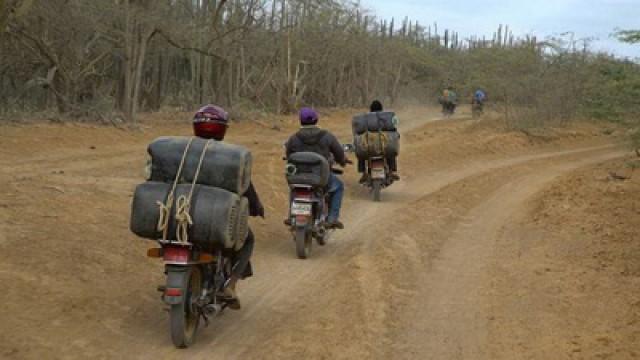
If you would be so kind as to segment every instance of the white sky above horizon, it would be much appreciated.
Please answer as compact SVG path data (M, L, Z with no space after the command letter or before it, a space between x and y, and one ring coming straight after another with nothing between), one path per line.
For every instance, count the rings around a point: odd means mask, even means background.
M491 37L500 24L508 25L516 36L533 35L543 38L568 32L575 32L575 39L592 38L591 46L592 50L612 53L617 56L640 59L640 44L631 45L618 42L611 34L617 29L640 29L640 0L539 0L535 1L491 0L478 1L464 0L437 1L433 0L360 0L363 6L373 11L378 18L402 20L405 16L424 25L437 23L440 30L449 29L459 32L461 39L473 35Z

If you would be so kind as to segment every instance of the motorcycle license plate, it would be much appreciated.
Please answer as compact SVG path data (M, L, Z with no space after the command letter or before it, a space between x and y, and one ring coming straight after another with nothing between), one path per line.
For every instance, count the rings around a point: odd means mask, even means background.
M385 172L384 168L374 168L372 169L371 170L371 175L373 179L385 179Z
M294 215L311 215L312 209L312 204L308 203L302 203L294 202L292 205L291 210L291 214Z

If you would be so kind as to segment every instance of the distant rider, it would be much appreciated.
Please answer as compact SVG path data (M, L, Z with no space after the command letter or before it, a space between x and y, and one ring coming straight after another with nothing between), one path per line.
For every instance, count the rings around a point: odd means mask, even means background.
M249 229L248 235L242 248L229 254L232 262L231 276L225 290L225 294L230 308L236 310L240 309L241 305L236 293L236 285L238 280L247 278L253 275L252 268L250 260L252 255L255 242L253 232ZM201 138L222 141L224 138L229 124L227 112L221 107L213 105L206 105L197 111L193 120L193 126L195 135ZM249 215L254 217L259 216L264 218L264 208L252 183L250 183L249 187L243 196L247 198L249 202Z
M447 87L443 92L441 99L440 97L440 102L443 108L443 113L454 114L457 103L457 95L455 91L454 91L452 87Z
M390 175L393 180L401 180L397 172L397 156L387 156L386 159L390 169L391 174ZM368 180L368 174L366 168L366 159L362 158L358 158L358 172L363 173L359 181L361 184L365 184ZM378 100L374 100L370 106L370 112L375 113L384 111L383 104ZM399 121L398 117L394 115L392 122L396 130L398 129Z
M486 96L485 92L481 89L477 89L474 94L472 100L472 105L476 105L478 106L481 111L486 100Z
M301 126L300 130L290 137L285 145L287 158L293 153L302 152L313 152L321 155L328 160L330 164L334 161L344 168L349 162L346 157L342 146L334 135L328 131L320 128L317 124L319 119L318 115L315 110L308 108L302 108L299 113L299 118ZM331 195L330 199L328 220L327 223L330 228L344 229L344 225L339 220L340 212L344 191L344 183L333 173L331 172L328 187L328 191Z

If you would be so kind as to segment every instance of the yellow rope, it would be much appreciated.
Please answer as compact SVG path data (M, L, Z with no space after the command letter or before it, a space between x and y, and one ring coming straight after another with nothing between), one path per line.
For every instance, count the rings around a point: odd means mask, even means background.
M363 134L363 147L366 148L368 153L374 153L378 154L379 153L384 155L385 149L387 148L388 140L387 134L380 131L376 132L371 132L367 131L367 132ZM378 136L378 141L374 142L369 136Z
M201 154L194 178L192 182L190 191L188 196L182 195L178 198L175 218L177 223L176 234L176 238L178 242L184 243L188 243L188 227L194 223L190 214L190 209L192 197L203 162L206 153L209 146L212 142L212 140L208 140L203 149Z
M178 198L177 203L176 214L175 216L177 225L176 232L176 238L178 242L184 243L188 243L188 226L193 225L193 221L191 215L189 214L190 206L190 199L183 195Z
M191 137L188 142L183 153L179 167L170 192L165 203L158 201L157 202L159 209L160 214L159 219L157 226L157 230L163 232L162 239L167 241L168 229L168 224L173 203L175 191L180 177L182 172L186 157L192 143L194 137Z

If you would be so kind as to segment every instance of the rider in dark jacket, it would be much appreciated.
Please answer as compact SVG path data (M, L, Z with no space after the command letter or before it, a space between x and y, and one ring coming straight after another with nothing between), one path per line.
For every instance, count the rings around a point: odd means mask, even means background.
M229 307L236 310L241 308L240 303L235 290L238 280L247 278L253 275L252 268L250 260L252 255L255 241L251 229L249 229L248 235L242 248L237 251L234 251L231 255L232 266L230 279L225 289L225 295L229 300ZM224 139L228 125L228 114L220 107L212 105L207 105L198 110L194 117L193 124L195 135L202 138L220 141ZM249 215L255 217L259 216L264 218L264 209L252 182L244 195L249 202Z
M299 115L301 126L300 130L289 138L285 145L287 157L296 152L314 152L319 154L326 158L330 163L334 162L344 167L349 163L342 147L335 136L328 131L317 127L318 115L313 109L307 108L302 108ZM344 225L339 220L340 211L344 190L344 184L335 174L331 173L328 187L331 194L328 222L329 226L334 228L343 229Z
M386 158L388 166L390 171L390 175L393 180L401 180L398 174L397 163L397 156L387 156ZM366 158L358 158L358 172L362 173L362 176L359 181L362 184L366 183L368 179L368 175L366 169ZM374 113L384 111L383 105L380 101L374 100L370 106L370 112ZM393 124L397 130L399 123L398 118L394 116L393 120Z

